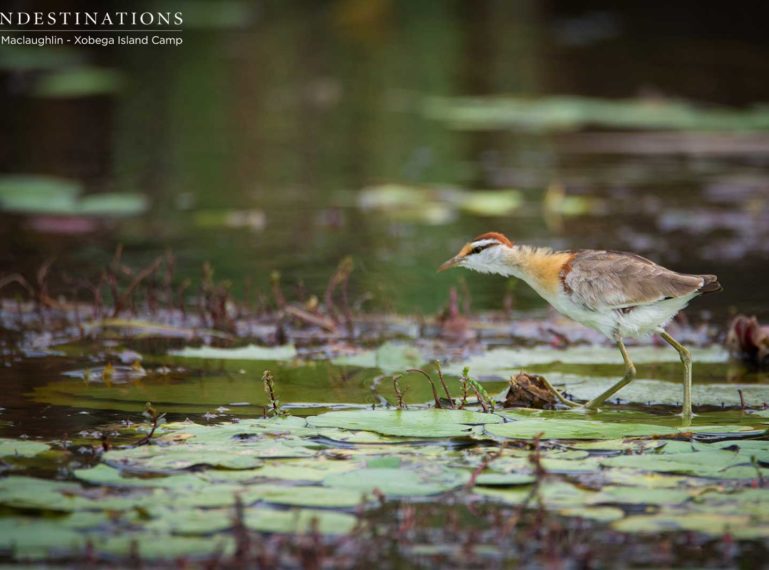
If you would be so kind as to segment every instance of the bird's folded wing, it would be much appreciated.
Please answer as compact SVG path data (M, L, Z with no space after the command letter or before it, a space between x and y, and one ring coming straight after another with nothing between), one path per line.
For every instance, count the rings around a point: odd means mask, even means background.
M664 299L685 296L695 292L704 284L701 276L680 274L660 266L649 260L635 254L619 252L589 250L577 252L561 276L564 288L574 301L594 310L607 309L617 309L653 303Z

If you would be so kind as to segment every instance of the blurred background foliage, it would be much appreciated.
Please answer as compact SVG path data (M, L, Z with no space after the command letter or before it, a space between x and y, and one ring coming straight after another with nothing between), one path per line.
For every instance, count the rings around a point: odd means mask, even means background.
M726 292L698 304L723 320L734 308L766 316L769 242L769 42L760 3L712 7L690 0L671 3L534 0L293 0L156 2L136 3L135 10L184 11L183 46L45 47L0 47L0 271L33 271L48 258L69 275L94 276L122 242L126 261L139 265L170 248L182 275L197 276L205 260L239 292L268 287L271 270L280 270L285 284L320 292L339 261L349 254L356 260L351 287L360 306L372 310L429 313L440 309L460 274L435 275L435 267L476 234L491 230L506 232L513 240L562 248L588 247L633 250L682 271L719 273ZM510 286L487 275L468 279L475 309L500 309ZM81 1L16 3L16 9L87 9ZM520 309L544 307L534 294L518 286L512 302ZM122 2L100 2L99 10L126 9Z

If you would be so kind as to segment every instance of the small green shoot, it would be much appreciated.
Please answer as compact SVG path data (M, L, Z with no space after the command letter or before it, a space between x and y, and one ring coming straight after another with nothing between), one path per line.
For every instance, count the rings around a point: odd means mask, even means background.
M280 408L280 403L276 396L274 385L274 379L271 371L265 370L263 374L262 379L264 385L264 389L269 399L269 408L266 410L269 415L278 416L283 416L287 414Z

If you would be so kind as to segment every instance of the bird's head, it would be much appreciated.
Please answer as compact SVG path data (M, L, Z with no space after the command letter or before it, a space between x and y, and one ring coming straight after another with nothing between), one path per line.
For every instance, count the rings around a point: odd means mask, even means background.
M513 247L513 243L503 234L495 232L489 232L478 236L468 243L464 245L458 253L439 267L437 271L443 271L455 267L462 267L484 273L507 273L504 252Z

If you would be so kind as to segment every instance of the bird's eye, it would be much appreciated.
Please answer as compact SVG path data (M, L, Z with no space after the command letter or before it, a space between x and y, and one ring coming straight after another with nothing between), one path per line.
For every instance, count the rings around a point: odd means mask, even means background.
M477 254L484 250L485 249L484 246L477 246L473 248L471 252L473 254Z

